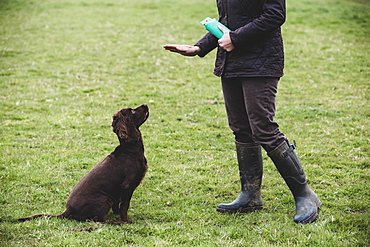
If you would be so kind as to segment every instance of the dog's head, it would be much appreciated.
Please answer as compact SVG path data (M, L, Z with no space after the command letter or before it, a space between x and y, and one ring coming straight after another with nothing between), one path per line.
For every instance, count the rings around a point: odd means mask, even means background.
M124 108L116 112L113 116L113 123L112 121L113 132L116 133L121 143L122 142L134 142L141 141L141 134L138 128L145 122L149 115L149 110L148 105L144 104L133 109L131 108Z

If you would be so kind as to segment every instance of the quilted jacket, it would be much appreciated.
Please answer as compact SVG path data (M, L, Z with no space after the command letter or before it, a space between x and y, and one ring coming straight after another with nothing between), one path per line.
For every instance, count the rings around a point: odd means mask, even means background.
M235 48L232 52L227 52L219 47L217 38L208 33L195 44L201 48L201 52L198 56L203 57L217 47L218 47L217 55L214 72L215 76L222 76L226 78L237 77L257 77L261 76L276 77L283 77L284 57L283 43L280 26L285 22L286 15L285 0L217 0L219 16L219 21L231 30L230 37Z

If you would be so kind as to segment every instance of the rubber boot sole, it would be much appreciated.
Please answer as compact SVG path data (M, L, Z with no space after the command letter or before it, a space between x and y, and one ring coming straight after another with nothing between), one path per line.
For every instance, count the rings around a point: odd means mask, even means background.
M216 210L217 211L221 213L227 213L231 214L238 213L244 214L242 213L248 213L256 211L263 210L263 206L256 206L254 207L244 207L236 209L229 209L217 207Z

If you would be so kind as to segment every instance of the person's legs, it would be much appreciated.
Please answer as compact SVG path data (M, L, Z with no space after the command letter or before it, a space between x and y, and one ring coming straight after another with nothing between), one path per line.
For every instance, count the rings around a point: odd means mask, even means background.
M277 168L292 192L296 203L296 213L294 221L298 223L308 223L312 222L316 219L321 203L315 193L311 190L307 184L305 175L293 148L289 144L283 133L279 130L278 125L274 120L275 112L275 100L279 78L273 78L261 77L259 78L246 78L222 79L222 83L226 109L229 121L229 125L235 136L236 143L242 143L246 146L252 146L256 147L260 145L265 149ZM252 186L256 190L251 190L247 193L243 193L243 180L241 175L242 186L242 191L238 198L233 202L229 204L220 204L217 210L221 212L237 212L236 207L239 207L243 211L248 212L247 208L254 195L260 195L260 187ZM260 174L254 173L252 177L256 178L262 175L262 169L256 169L257 165L256 159L247 158L242 167L254 167L252 170L261 170ZM239 170L242 175L242 169L239 161ZM252 175L251 170L245 170L244 171ZM262 168L262 158L260 165Z
M254 139L251 128L249 124L249 120L245 105L244 99L243 86L241 78L222 78L222 87L224 99L229 125L235 137L235 141L240 143L255 144L260 144Z
M275 111L275 102L279 78L265 77L258 77L256 78L243 78L242 83L244 102L249 121L248 126L249 124L254 139L268 152L274 149L286 139L283 133L278 129L279 125L274 121Z
M260 144L255 141L253 137L252 131L249 125L249 121L244 102L242 83L241 79L235 78L237 79L226 79L222 81L226 110L228 117L229 125L235 136L235 141L238 164L241 186L241 191L237 198L232 203L223 203L218 205L217 210L222 213L233 213L237 212L244 213L262 209L262 200L260 190L261 186L263 169L261 148Z
M275 100L279 78L265 77L254 77L250 78L222 78L222 86L225 104L229 125L235 137L236 142L251 144L260 144L268 152L274 149L286 139L283 133L279 130L278 125L274 120L275 112Z

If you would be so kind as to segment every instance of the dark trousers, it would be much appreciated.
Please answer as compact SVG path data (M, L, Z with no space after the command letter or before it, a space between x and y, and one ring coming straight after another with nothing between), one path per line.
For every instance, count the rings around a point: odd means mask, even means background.
M235 141L248 144L259 144L268 152L273 150L286 140L284 134L279 130L278 125L274 120L275 112L275 100L279 78L267 77L253 77L249 78L222 78L222 86L229 125L235 136Z

